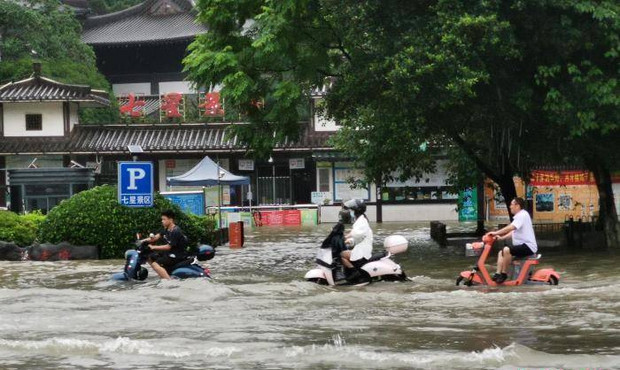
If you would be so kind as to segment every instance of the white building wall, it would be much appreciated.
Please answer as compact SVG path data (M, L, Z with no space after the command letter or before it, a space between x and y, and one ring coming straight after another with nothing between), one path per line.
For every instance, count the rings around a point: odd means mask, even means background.
M38 102L34 103L5 103L3 106L4 128L4 137L23 137L46 136L63 136L64 132L63 111L62 102ZM42 131L26 131L25 114L42 114Z
M315 108L322 103L322 99L315 98L312 103L313 118L314 128L315 131L329 131L331 132L339 130L339 127L334 120L328 119L323 115L321 109Z
M140 95L151 95L151 85L148 81L143 83L131 83L113 84L113 91L116 97L118 97L132 93Z
M76 103L70 103L70 130L72 131L74 126L79 123L79 115L78 111L79 105Z
M314 125L315 131L337 131L339 130L339 126L337 126L335 121L333 120L327 119L324 117L315 112L314 117Z
M184 81L174 81L170 82L159 82L159 94L163 94L171 92L176 92L186 94L195 94L197 91L193 89L190 82Z
M397 222L436 221L458 221L458 214L456 210L456 204L436 203L432 204L413 204L391 205L382 205L383 222ZM341 206L321 206L320 211L321 223L334 223L338 221L338 216ZM366 214L371 222L376 222L376 205L368 205Z

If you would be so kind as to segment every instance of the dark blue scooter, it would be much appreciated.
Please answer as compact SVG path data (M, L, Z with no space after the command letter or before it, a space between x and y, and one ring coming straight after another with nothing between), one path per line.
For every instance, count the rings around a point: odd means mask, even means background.
M136 241L136 249L132 249L125 252L125 258L126 260L123 272L113 274L112 280L122 281L137 280L145 280L148 276L148 270L143 265L146 261L150 251L148 247L148 242ZM200 261L206 261L212 259L215 254L215 249L208 245L202 245L198 248L198 252L195 256L191 256L174 266L169 276L180 279L204 277L210 278L210 271L198 263Z

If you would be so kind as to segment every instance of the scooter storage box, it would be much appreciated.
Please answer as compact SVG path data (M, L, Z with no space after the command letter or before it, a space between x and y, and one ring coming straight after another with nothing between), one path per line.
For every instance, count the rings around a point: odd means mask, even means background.
M476 242L474 243L467 243L466 246L465 251L465 255L468 257L476 257L481 255L483 250L484 246L482 242Z
M385 238L384 244L384 248L392 255L405 252L408 247L408 243L407 239L402 236L398 235L391 235Z

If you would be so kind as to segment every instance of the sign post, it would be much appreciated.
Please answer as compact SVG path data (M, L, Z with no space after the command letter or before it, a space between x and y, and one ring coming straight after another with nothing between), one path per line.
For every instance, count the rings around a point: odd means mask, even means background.
M152 207L154 203L154 191L153 166L153 162L119 162L118 167L118 200L119 204L129 207Z

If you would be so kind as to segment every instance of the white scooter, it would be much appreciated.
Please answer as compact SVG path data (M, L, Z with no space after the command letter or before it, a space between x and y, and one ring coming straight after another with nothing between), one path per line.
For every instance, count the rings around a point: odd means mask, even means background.
M317 267L307 272L304 278L309 281L325 285L364 285L374 281L403 281L407 280L406 275L400 266L391 259L393 255L405 252L408 247L408 243L407 239L400 235L391 235L385 238L384 245L385 251L372 255L368 262L361 267L359 277L353 281L346 281L341 271L339 261L335 261L331 249L319 249L316 259Z

